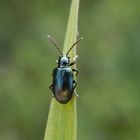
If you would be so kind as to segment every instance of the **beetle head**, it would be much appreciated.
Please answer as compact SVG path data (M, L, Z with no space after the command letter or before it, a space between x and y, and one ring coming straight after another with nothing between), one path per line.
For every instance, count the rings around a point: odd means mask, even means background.
M69 57L65 55L61 56L60 55L58 62L58 66L61 67L68 67L70 62L70 57Z

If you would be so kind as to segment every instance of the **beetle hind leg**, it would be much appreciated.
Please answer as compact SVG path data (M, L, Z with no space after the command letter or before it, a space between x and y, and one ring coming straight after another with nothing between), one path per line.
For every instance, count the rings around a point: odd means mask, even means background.
M77 81L73 80L73 84L74 84L73 90L75 90L76 86L77 86ZM78 97L80 96L75 92L77 91L74 91L74 94L77 98Z
M79 95L75 92L77 91L74 91L74 95L78 98L79 98Z
M73 80L73 85L74 83L73 91L75 89L77 85L77 81Z

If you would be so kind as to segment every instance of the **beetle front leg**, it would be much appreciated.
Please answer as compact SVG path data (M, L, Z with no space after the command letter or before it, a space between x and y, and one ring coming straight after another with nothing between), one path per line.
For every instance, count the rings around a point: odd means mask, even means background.
M70 63L69 66L72 66L77 63L74 61Z
M78 55L77 55L73 58L73 62L70 63L69 66L73 66L76 62L76 60L78 57Z
M58 64L58 60L56 60L57 65Z

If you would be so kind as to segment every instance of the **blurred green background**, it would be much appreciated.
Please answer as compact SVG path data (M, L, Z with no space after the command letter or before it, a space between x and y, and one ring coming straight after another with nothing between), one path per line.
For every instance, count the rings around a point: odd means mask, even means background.
M80 38L82 35L85 39L81 41L78 47L78 67L80 71L78 78L78 85L77 90L80 97L78 100L78 140L140 140L140 53L140 1L138 0L81 0L80 4L79 23ZM0 0L0 140L43 140L51 97L51 92L48 88L51 82L51 76L52 70L56 65L55 61L59 55L57 51L47 40L47 34L52 35L62 47L64 38L70 4L71 0Z

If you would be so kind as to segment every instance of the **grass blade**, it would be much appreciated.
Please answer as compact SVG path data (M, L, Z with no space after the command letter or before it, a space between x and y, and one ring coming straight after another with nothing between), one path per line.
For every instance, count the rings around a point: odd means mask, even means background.
M76 98L74 95L71 101L70 101L66 104L61 104L57 102L53 97L52 99L47 124L44 140L76 140L77 138L77 113ZM63 53L66 54L66 53L76 40L78 27L78 14L79 4L79 0L72 0L70 11L67 28L65 38L63 50ZM69 56L72 58L75 56L76 52L76 47L70 52Z

